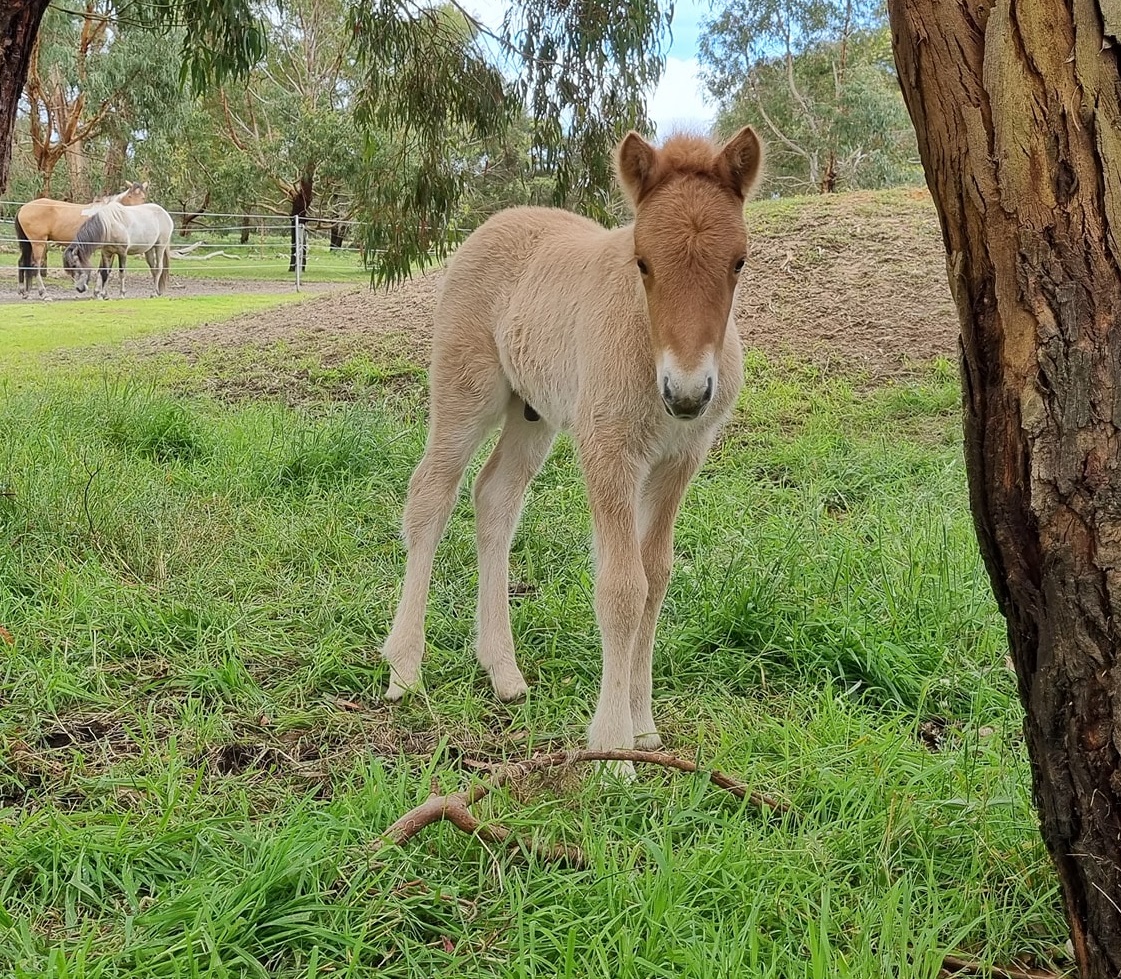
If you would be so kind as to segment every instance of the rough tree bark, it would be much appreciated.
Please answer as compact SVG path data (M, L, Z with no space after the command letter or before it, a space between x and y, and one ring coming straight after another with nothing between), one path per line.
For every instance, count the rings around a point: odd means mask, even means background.
M942 224L950 285L960 318L965 447L972 507L980 546L1003 614L1026 716L1025 730L1042 833L1057 869L1082 979L1117 979L1121 970L1121 606L1121 258L1121 86L1118 62L1121 7L1100 0L888 0L893 44L904 97L917 131L921 157Z
M294 186L292 195L290 199L291 209L290 238L291 242L290 253L290 265L288 271L292 272L296 271L297 253L297 219L305 220L313 198L313 176L307 171ZM307 254L305 249L300 257L300 267L302 272L306 267Z
M26 80L35 41L42 18L49 4L49 0L0 0L0 64L3 68L0 72L0 196L6 192L8 185L12 142L18 105Z

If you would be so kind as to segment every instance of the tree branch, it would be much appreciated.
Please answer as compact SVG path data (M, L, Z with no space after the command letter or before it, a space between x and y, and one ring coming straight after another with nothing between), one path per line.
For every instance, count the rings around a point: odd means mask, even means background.
M951 955L945 955L941 972L946 977L963 976L988 976L992 979L1061 979L1058 974L1050 971L1031 968L1025 969L1012 966L1003 966L989 965Z
M664 752L629 750L582 750L557 752L521 761L497 765L481 762L465 762L468 766L489 771L491 775L466 790L446 794L441 791L437 780L433 779L431 792L427 800L402 816L386 829L372 847L371 853L375 853L386 845L402 845L428 826L446 819L465 832L510 849L517 849L522 844L511 831L502 826L483 824L469 811L469 807L511 781L533 773L558 768L568 768L580 763L600 761L636 762L654 764L688 773L702 773L696 764ZM738 798L747 800L755 806L783 813L792 811L788 803L749 789L731 777L714 770L705 773L712 783ZM545 846L530 842L528 849L543 860L577 866L584 866L585 856L579 848L561 845Z

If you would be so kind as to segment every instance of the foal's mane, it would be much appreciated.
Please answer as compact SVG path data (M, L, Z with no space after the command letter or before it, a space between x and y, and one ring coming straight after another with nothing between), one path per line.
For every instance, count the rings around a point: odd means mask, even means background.
M669 136L654 153L653 166L643 175L636 199L632 199L632 204L636 205L640 203L661 186L682 177L694 177L735 190L741 185L737 174L732 172L733 163L724 152L724 148L706 136L685 132L678 132ZM616 161L617 173L622 161L617 154ZM621 145L617 153L622 151Z

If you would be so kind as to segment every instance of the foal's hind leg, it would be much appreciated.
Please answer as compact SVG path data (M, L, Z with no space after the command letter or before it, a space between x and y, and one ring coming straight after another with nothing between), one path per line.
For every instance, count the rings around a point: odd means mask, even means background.
M528 688L516 662L509 612L509 553L514 533L520 517L525 490L548 454L556 433L544 420L528 421L524 416L524 401L514 397L510 402L501 436L474 484L479 583L477 659L489 675L496 694L501 701L512 701L524 696Z
M392 670L385 696L388 701L400 700L406 692L418 685L425 642L424 622L435 552L454 506L464 472L479 445L497 423L511 394L495 358L493 368L474 375L465 383L461 369L479 369L479 364L432 367L432 418L425 452L410 480L403 522L407 553L406 569L401 596L390 633L381 652Z

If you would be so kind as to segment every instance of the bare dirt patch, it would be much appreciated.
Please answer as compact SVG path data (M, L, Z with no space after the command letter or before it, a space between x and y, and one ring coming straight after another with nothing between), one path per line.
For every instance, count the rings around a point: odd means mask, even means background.
M765 203L749 211L752 244L739 295L736 317L746 345L772 356L789 356L831 368L864 371L874 382L907 373L933 358L956 356L957 323L946 283L944 255L935 211L926 189L859 193ZM426 365L430 348L432 312L443 271L436 268L389 290L347 289L214 324L131 342L127 349L142 354L178 353L193 361L222 350L282 346L288 356L308 356L329 367L361 354L375 358L400 357Z
M277 293L295 290L292 280L260 280L176 277L173 268L165 295L172 297L191 297L217 295L233 295L241 293ZM58 269L52 269L44 281L47 299L52 301L95 302L91 288L84 294L77 293L71 280ZM139 267L129 267L125 282L125 298L145 298L151 293L151 275L142 260ZM15 273L12 269L12 288L0 291L0 304L15 303L35 303L44 301L38 295L37 284L33 283L29 297L21 298L14 285ZM311 294L340 291L347 288L346 284L305 282L301 286L301 291ZM115 270L108 281L109 302L118 299L117 279Z

